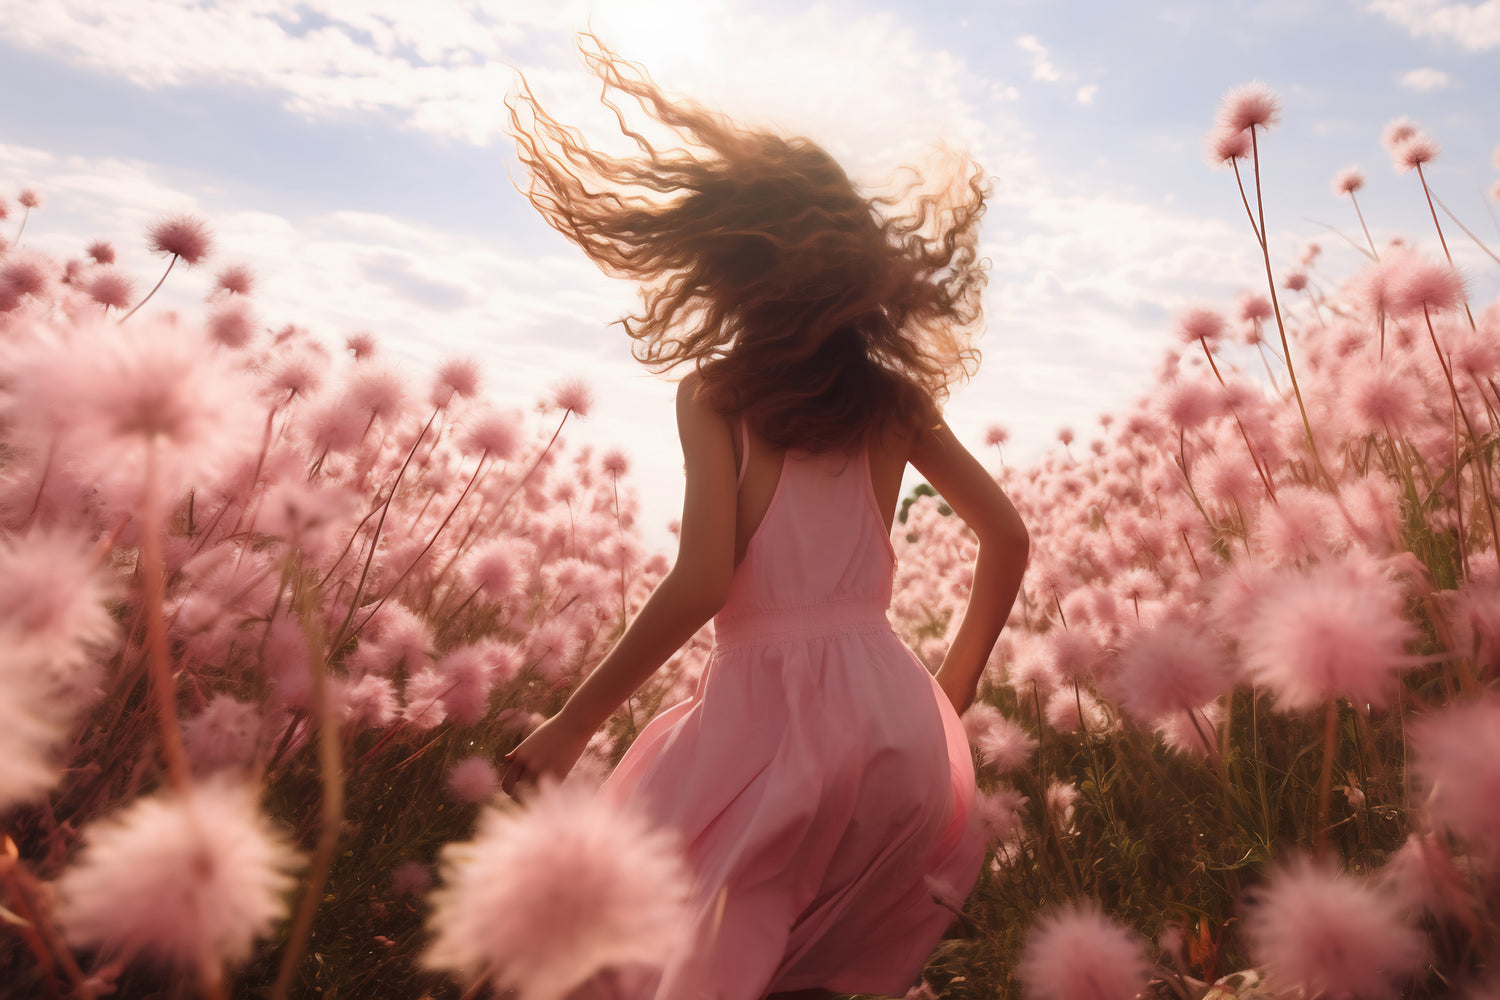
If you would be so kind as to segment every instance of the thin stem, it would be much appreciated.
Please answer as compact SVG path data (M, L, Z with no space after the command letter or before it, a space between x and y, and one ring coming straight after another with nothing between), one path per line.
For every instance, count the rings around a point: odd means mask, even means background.
M1260 241L1270 297L1283 350L1283 357L1304 426L1308 447L1315 463L1327 482L1332 485L1332 478L1323 467L1295 371L1272 272L1267 241L1264 236L1265 228L1263 202L1259 172L1257 129L1251 127L1253 165L1257 199L1256 205L1259 216Z
M145 492L142 508L141 572L144 578L146 643L151 692L158 717L159 736L170 783L174 791L181 795L186 793L190 784L188 767L177 716L175 685L169 658L164 611L164 570L160 537L162 524L155 480L156 451L155 442L149 442L147 449Z
M1325 712L1324 743L1324 753L1319 785L1319 797L1316 842L1316 853L1320 856L1326 856L1331 792L1331 781L1333 758L1336 750L1337 732L1337 698L1330 697L1327 702Z
M1433 222L1446 258L1450 266L1454 266L1452 257L1450 252L1433 204L1433 197L1425 179L1425 174L1420 163L1416 163L1416 168L1429 208ZM1471 329L1476 326L1465 295L1464 306Z
M117 321L122 324L137 312L141 307L145 305L161 286L169 275L178 258L175 253L166 270L151 291L134 307Z
M305 887L288 936L288 942L271 995L274 1000L286 1000L298 964L306 948L314 915L321 900L336 849L344 810L343 772L337 715L331 699L327 697L324 658L324 637L318 622L316 593L304 579L301 586L300 616L310 653L308 663L310 685L309 698L311 712L318 724L318 756L322 790L319 837Z
M1470 230L1454 214L1436 195L1431 195L1437 204L1452 221L1485 253L1493 260L1500 264L1500 257L1492 251Z
M1354 206L1356 213L1369 245L1372 257L1378 262L1379 258L1378 253L1376 249L1356 198L1354 192L1350 190L1349 195Z

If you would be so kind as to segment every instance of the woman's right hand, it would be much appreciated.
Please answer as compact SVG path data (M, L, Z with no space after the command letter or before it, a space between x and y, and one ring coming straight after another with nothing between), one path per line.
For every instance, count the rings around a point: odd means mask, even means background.
M572 723L562 711L542 723L515 748L502 758L507 765L502 777L501 788L508 796L517 797L517 789L533 786L542 778L550 776L559 782L565 778L582 754L593 734Z

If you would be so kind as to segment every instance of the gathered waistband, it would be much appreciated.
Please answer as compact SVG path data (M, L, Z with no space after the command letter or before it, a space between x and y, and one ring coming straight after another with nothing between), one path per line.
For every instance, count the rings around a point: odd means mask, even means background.
M822 603L808 606L741 610L722 612L714 618L716 649L724 649L749 643L777 642L861 632L890 631L885 605L869 600L848 600Z

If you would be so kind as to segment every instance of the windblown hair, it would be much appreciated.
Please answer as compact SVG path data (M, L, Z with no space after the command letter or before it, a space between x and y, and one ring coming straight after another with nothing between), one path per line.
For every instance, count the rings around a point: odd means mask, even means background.
M882 197L863 197L833 158L810 140L740 126L723 116L664 94L640 66L625 61L587 34L580 43L585 60L604 82L601 98L642 155L624 160L591 149L577 129L561 124L542 109L526 82L508 102L513 133L532 180L526 194L548 223L576 243L605 273L642 281L643 310L619 321L634 340L633 355L657 372L693 362L710 406L729 416L743 415L773 445L820 451L848 446L891 421L910 428L932 420L951 380L971 375L979 356L970 343L979 326L987 263L975 251L988 188L972 159L959 156L960 168L943 189L914 195L923 182L914 170L907 191ZM623 93L683 141L682 148L662 150L628 125L612 94Z

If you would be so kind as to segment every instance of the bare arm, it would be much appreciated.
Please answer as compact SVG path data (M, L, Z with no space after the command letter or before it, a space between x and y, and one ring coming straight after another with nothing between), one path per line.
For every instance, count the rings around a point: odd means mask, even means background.
M935 677L960 715L972 703L980 676L1019 591L1029 552L1029 536L1017 511L988 472L958 440L944 421L918 433L913 443L910 462L976 534L979 543L970 598L957 632Z
M736 504L735 471L730 427L725 418L692 398L698 378L691 375L678 386L677 418L685 462L686 482L677 560L615 646L575 690L561 710L531 734L505 758L510 763L501 785L508 794L518 782L532 781L544 775L565 777L594 733L626 699L724 605L732 576Z

